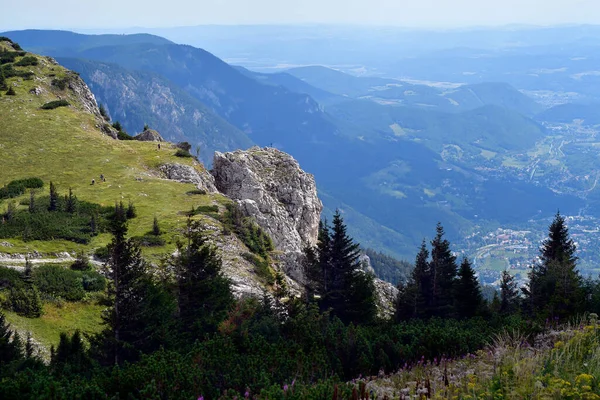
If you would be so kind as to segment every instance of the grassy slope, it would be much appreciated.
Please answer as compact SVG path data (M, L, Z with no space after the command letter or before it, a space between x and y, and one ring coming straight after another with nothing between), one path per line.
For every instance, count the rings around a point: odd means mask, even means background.
M169 162L192 164L192 160L175 157L173 149L164 144L159 152L155 143L113 140L96 129L98 122L93 115L83 110L72 92L58 90L50 85L51 79L66 76L67 71L40 58L40 66L17 68L35 71L35 80L25 80L15 77L7 80L16 92L16 96L0 94L0 186L21 177L38 176L45 181L44 192L48 192L48 182L54 181L62 195L71 187L79 199L111 206L116 201L133 201L139 215L129 223L131 236L141 235L151 230L154 214L158 217L167 242L165 247L145 249L145 255L151 259L173 251L179 228L184 226L186 217L180 213L196 206L226 201L222 196L185 194L195 186L161 179L155 170L159 165ZM11 313L6 314L9 322L20 331L31 331L34 338L44 346L57 343L60 331L71 332L75 329L93 333L99 329L101 306L92 304L68 303L62 309L46 304L44 316L38 319L23 318ZM7 239L14 247L0 247L0 252L20 253L35 250L45 253L79 250L82 246L67 241L25 242L15 239ZM41 111L40 106L49 101L56 100L59 96L68 99L73 106ZM90 251L107 243L110 238L105 234L95 238L85 249ZM28 93L34 87L43 88L40 96ZM99 174L106 175L107 183L99 183ZM0 200L0 212L4 211L8 203ZM96 185L90 185L92 177L96 179ZM28 197L25 193L17 202Z
M61 193L67 193L69 186L80 199L110 206L117 201L127 202L131 200L137 208L138 216L130 224L130 234L141 235L151 230L153 217L157 216L164 231L173 232L184 223L185 217L177 213L195 206L209 204L213 201L210 196L186 195L195 186L161 179L156 171L159 165L170 162L190 164L193 160L174 157L174 150L165 144L159 152L155 143L113 140L96 129L97 122L92 115L74 107L63 107L52 110L40 110L41 105L60 96L74 104L76 100L66 91L52 91L48 74L64 75L65 71L60 67L48 64L36 67L23 67L36 72L36 80L27 81L17 77L9 79L9 84L14 85L17 96L0 96L0 168L2 172L0 184L5 184L14 179L31 176L39 176L47 183L43 190L47 191L48 181L54 181ZM18 252L36 250L44 252L74 250L81 246L68 242L54 241L46 243L9 240L16 246L2 251ZM87 247L94 248L107 243L107 235L100 235ZM38 96L28 93L35 86L43 88L44 92ZM108 182L99 183L99 175L104 174ZM9 202L0 202L0 210L4 209ZM96 179L96 185L90 185L92 177Z

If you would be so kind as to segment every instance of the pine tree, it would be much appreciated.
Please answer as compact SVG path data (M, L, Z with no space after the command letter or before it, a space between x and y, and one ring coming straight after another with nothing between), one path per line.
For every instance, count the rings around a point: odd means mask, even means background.
M13 87L14 86L10 86L6 93L6 95L8 95L12 96L16 95L16 93Z
M49 194L50 194L49 206L48 210L51 211L57 211L58 209L58 193L55 186L51 180L50 185L50 190Z
M500 304L499 311L504 314L510 314L514 312L518 308L519 296L517 284L515 277L505 270L502 274L500 288Z
M184 338L191 340L200 339L206 334L216 331L218 324L225 319L234 302L230 280L223 275L221 258L217 255L216 248L208 243L200 231L198 223L188 219L186 236L187 242L184 246L180 242L178 254L172 261L177 277L179 317L180 325Z
M31 190L30 192L29 211L30 213L34 213L35 211L35 194L34 190Z
M20 342L15 340L13 336L13 332L10 328L10 324L7 322L4 314L0 312L0 365L19 360L23 358L22 350Z
M2 68L0 68L0 88L1 90L5 90L6 88L6 79Z
M398 321L414 318L425 318L431 315L430 305L432 294L432 275L428 259L429 255L426 244L424 239L415 260L415 267L412 272L411 276L407 283L401 283L398 285L399 293L396 306L396 316Z
M374 289L373 277L367 274L360 268L359 259L360 253L358 244L353 242L352 238L347 235L347 229L340 214L339 209L335 212L331 231L329 251L329 262L325 269L326 270L324 305L333 310L333 314L338 316L345 322L370 322L376 315L376 305L371 290Z
M161 234L161 232L157 217L155 216L154 216L152 233L156 236L160 236Z
M14 201L10 201L7 206L7 209L4 215L5 220L10 221L13 219L16 213L16 206Z
M28 359L33 359L34 357L35 348L34 346L32 337L30 332L27 332L27 334L25 346L25 357Z
M111 306L103 316L104 330L91 340L92 353L103 363L119 364L128 360L135 360L141 352L151 352L164 343L163 336L169 330L166 326L172 321L171 316L173 309L169 296L154 283L148 273L146 264L142 257L140 248L135 240L126 239L127 230L126 217L124 207L120 204L115 207L115 212L109 228L114 237L109 245L109 258L105 267L107 276L111 279L109 291Z
M453 300L454 288L457 272L456 257L451 253L449 240L444 239L444 229L439 222L436 228L436 236L432 242L431 259L430 265L432 276L432 288L431 307L433 316L445 317L452 316L454 312Z
M454 286L455 290L455 306L458 317L465 318L470 318L476 315L481 309L483 303L483 299L480 287L474 271L468 259L464 258L461 264L458 274L458 278Z
M126 213L126 218L129 219L135 218L137 215L137 213L134 205L133 202L129 201L128 206Z
M72 188L69 188L69 192L68 196L65 196L65 211L71 214L76 212L77 208L77 198L73 195Z
M582 280L576 268L577 261L575 244L570 238L564 217L557 213L549 228L549 234L540 250L540 262L535 265L529 275L529 286L523 289L526 299L526 303L532 313L541 318L548 317L556 317L563 318L571 316L580 311L583 301Z
M90 219L90 227L91 235L94 236L97 234L97 220L96 215L97 214L93 213Z

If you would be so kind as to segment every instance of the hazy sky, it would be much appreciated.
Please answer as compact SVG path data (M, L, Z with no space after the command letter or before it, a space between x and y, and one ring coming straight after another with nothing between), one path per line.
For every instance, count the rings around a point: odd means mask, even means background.
M206 24L271 24L300 23L334 23L373 24L427 27L450 27L482 25L526 24L547 25L570 23L600 23L600 0L294 0L112 0L63 0L59 1L37 0L25 0L20 3L13 0L0 0L0 10L6 11L0 14L0 30L31 28L59 28L63 29L147 27L167 27Z

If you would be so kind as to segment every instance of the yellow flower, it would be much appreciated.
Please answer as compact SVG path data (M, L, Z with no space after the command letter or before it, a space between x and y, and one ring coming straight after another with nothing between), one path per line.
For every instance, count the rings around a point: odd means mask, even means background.
M595 378L591 375L587 374L584 373L577 376L575 380L576 385L582 388L582 389L587 386L588 388L589 386L591 391L591 386L594 379Z

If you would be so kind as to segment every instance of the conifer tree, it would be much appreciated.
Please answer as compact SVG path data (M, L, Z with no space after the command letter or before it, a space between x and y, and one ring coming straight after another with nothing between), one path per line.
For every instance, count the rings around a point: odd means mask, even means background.
M549 233L540 250L540 262L533 267L529 275L529 286L523 289L530 311L541 318L548 317L556 317L563 318L571 316L580 311L583 303L582 279L576 268L577 261L575 244L570 238L564 217L557 213L549 228Z
M474 271L469 260L465 257L461 264L458 274L458 278L454 286L455 290L455 306L458 317L463 318L470 318L476 315L479 310L480 312L483 301L480 287Z
M456 257L451 253L449 241L444 238L444 229L439 222L436 228L436 236L431 243L431 259L430 266L432 277L432 295L430 304L433 316L445 317L452 316L454 312L453 300L454 288L457 272Z
M0 366L3 364L22 359L23 357L22 351L21 344L19 340L15 341L15 338L13 336L13 332L10 328L10 324L7 322L4 314L0 312Z
M57 211L58 209L58 193L55 186L51 180L50 185L50 191L49 193L50 197L48 210L51 211Z
M35 211L35 193L33 189L30 191L29 210L30 213L34 213Z
M173 310L172 303L164 291L154 283L147 271L147 266L141 255L140 247L136 241L126 238L127 231L126 214L122 204L115 206L115 211L110 228L113 238L108 247L109 258L105 267L107 276L111 279L109 291L111 306L103 316L104 330L91 340L92 353L103 363L112 363L117 365L128 360L135 360L141 352L149 352L157 349L164 341Z
M77 198L73 195L72 188L69 188L69 192L68 196L65 196L65 211L71 214L76 212L77 208Z
M517 284L515 277L505 270L502 273L500 288L500 304L499 311L504 314L509 314L514 312L518 308L519 296Z
M6 89L6 79L2 68L0 68L0 89L2 89L2 90Z
M328 259L329 261L325 269L325 293L323 301L325 308L331 308L334 314L346 322L355 321L368 322L376 316L376 306L372 291L374 290L373 277L363 271L360 267L359 259L360 253L358 244L354 242L352 238L347 235L347 230L340 213L337 209L332 222Z
M137 214L135 207L133 203L134 202L129 201L126 213L126 218L129 219L135 218Z
M222 262L216 251L216 248L208 243L200 231L200 227L197 222L193 222L188 218L186 237L187 243L178 245L178 254L172 261L177 276L179 319L181 329L185 338L192 340L203 338L204 334L215 332L218 324L223 320L234 303L234 299L231 289L231 281L222 273Z
M160 236L161 234L161 232L158 220L156 216L154 216L152 233L156 236Z
M431 316L430 303L432 295L432 275L429 262L429 253L426 246L424 239L415 260L415 267L408 282L398 284L399 292L396 307L396 316L399 321L412 318L425 318Z

